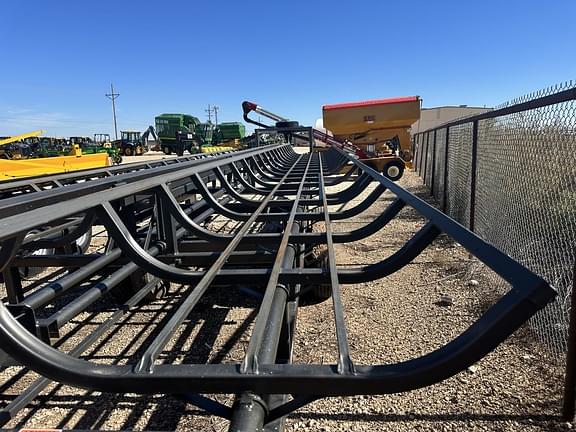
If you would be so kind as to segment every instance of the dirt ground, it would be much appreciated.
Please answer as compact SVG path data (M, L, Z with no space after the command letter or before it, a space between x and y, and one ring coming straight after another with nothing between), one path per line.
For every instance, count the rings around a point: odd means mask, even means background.
M466 371L437 385L401 394L324 399L304 407L287 418L287 430L318 431L559 431L572 429L572 425L561 421L562 366L535 338L526 326L485 358ZM466 329L500 294L490 284L487 272L458 245L445 238L441 238L402 270L382 280L342 287L352 358L356 364L387 364L419 356L445 344ZM48 428L126 430L227 430L228 422L208 415L193 406L170 396L108 395L51 383L40 395L4 427L9 428ZM239 361L245 352L257 305L255 301L246 301L241 290L217 290L210 293L160 357L162 362L200 362ZM87 350L85 357L97 362L123 364L139 353L139 346L156 331L147 323L163 321L188 291L189 287L173 286L169 297L135 309L109 331L105 342ZM336 349L331 302L300 307L294 349L294 363L335 363ZM423 225L423 221L412 209L404 209L399 216L382 231L360 242L336 246L338 265L360 265L376 262L393 253ZM88 311L75 319L64 329L70 335L62 349L69 349L112 313L109 299L105 298ZM9 367L0 372L0 402L4 405L13 400L36 376L32 373L23 373L19 367ZM393 197L385 193L374 206L351 221L335 223L335 231L348 231L362 226L379 214ZM410 191L428 199L425 189L416 175L409 171L399 183ZM451 298L452 304L444 307L439 301L443 296ZM368 194L368 190L346 206L351 206ZM231 396L216 396L222 402L231 401Z

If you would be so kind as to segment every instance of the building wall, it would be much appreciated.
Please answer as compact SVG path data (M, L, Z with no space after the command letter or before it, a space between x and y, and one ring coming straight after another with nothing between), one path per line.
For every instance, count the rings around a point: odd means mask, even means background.
M421 116L420 120L413 124L411 128L411 133L413 134L427 130L456 119L482 113L491 110L491 108L459 106L444 106L446 107L424 108L421 111Z

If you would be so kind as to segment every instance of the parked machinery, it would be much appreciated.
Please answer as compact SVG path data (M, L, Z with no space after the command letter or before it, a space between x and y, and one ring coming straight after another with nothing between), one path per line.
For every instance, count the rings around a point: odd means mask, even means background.
M15 136L7 137L0 137L0 159L24 159L32 156L33 152L29 143L24 142L31 138L36 138L45 132L41 130L35 131Z
M223 146L229 150L241 146L241 141L245 136L245 126L241 123L231 122L227 122L215 125L210 122L201 123L198 118L187 114L161 114L155 118L156 131L160 142L159 148L167 155L174 153L180 156L186 151L192 154L201 152L203 153L223 150Z
M70 137L69 141L72 146L77 146L83 154L87 155L94 154L108 154L113 164L118 164L122 162L122 157L121 157L118 149L111 143L109 134L94 134L94 139L87 137Z
M190 153L197 153L199 145L197 142L198 138L196 128L200 123L199 118L185 114L170 114L166 113L155 117L155 122L156 132L158 136L160 149L167 155L174 153L180 156L186 151Z
M315 139L323 142L330 146L335 146L353 154L369 166L375 169L394 181L399 180L403 174L406 162L402 159L401 154L408 159L410 141L399 137L405 130L400 125L410 123L415 116L419 117L419 105L416 113L413 105L408 105L398 112L388 113L388 124L395 124L399 126L389 129L379 130L374 135L366 134L359 136L338 135L334 136L314 128L310 128ZM254 103L246 101L242 103L245 121L267 129L268 126L248 117L249 113L253 111L274 121L286 131L290 128L299 128L298 122L291 121L281 116L268 111ZM347 122L351 124L348 130L358 130L357 115L351 117L349 111L336 114L334 123L333 116L329 115L328 123L341 125ZM309 139L295 130L290 132L293 138L301 141ZM375 123L376 115L367 116L368 121ZM365 144L364 140L368 135L372 138L371 144ZM356 143L350 138L354 138L359 143ZM378 125L384 123L380 119ZM347 108L345 107L338 107L333 109ZM380 137L378 142L375 137Z
M142 133L138 131L121 131L121 138L112 142L113 147L117 148L120 154L126 156L135 156L142 155L147 150L147 141L149 136L152 135L154 139L159 141L153 126L149 126L147 130Z
M393 180L397 180L401 178L407 163L412 160L410 136L408 130L420 117L421 99L417 96L393 98L327 105L323 106L323 121L324 127L333 133L335 139L352 143L366 153L367 158L362 158L365 163Z
M106 133L95 133L93 139L94 143L105 148L109 148L112 147L112 142L110 138L110 135Z

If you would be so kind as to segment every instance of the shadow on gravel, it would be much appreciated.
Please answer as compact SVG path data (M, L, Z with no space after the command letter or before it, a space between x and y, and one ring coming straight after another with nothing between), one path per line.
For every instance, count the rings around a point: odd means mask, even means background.
M44 395L39 396L31 406L31 409L14 428L23 427L29 419L38 415L37 409L54 409L66 411L56 428L70 428L70 422L75 422L74 428L80 430L109 428L112 422L114 429L125 430L142 429L142 418L148 418L144 430L175 430L183 417L200 415L210 417L211 415L190 405L174 396L130 395L102 394L95 392L86 392L82 395L69 396L58 394L64 389L63 385L58 385ZM164 363L176 362L201 364L222 362L240 340L257 315L257 302L248 298L237 289L229 287L213 287L189 317L184 328L174 339L174 348L158 357ZM135 363L148 345L162 328L162 324L170 318L169 310L175 308L186 297L181 286L171 294L178 300L170 303L156 302L142 306L130 314L125 323L113 330L110 335L97 346L93 347L85 358L105 360L113 360L112 365L122 362ZM139 326L144 318L159 324L147 335L145 325L124 345L119 355L105 356L97 352L125 325ZM253 311L241 322L226 320L230 309L239 305L246 307L253 307ZM219 349L214 353L212 348L223 327L234 325L234 330ZM9 403L15 396L2 395L5 403ZM193 338L192 346L184 348L184 344ZM122 411L120 418L114 422L114 417L118 415L118 411ZM154 310L154 316L150 317L150 310ZM146 317L138 316L143 313L148 313ZM144 341L136 342L145 337ZM77 420L79 414L83 415Z
M465 412L461 413L441 414L420 414L416 413L402 414L356 414L334 413L325 414L321 413L299 412L296 417L303 419L326 420L342 421L351 422L355 421L374 422L406 423L422 421L429 422L472 422L476 421L487 422L516 421L514 422L529 424L540 423L557 422L561 421L560 416L550 415L519 414L475 413Z

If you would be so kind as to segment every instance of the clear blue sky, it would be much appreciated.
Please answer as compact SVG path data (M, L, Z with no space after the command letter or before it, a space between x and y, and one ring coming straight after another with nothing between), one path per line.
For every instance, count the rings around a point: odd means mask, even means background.
M322 104L405 95L421 95L425 106L460 104L493 106L514 97L576 77L576 1L372 1L206 1L138 1L79 0L73 1L3 1L0 31L0 136L44 128L49 135L91 135L96 132L112 132L110 101L104 95L113 81L119 93L117 113L120 129L145 129L160 112L185 112L204 118L207 104L220 105L219 121L241 121L241 102L246 99L305 124L311 124L320 117Z

